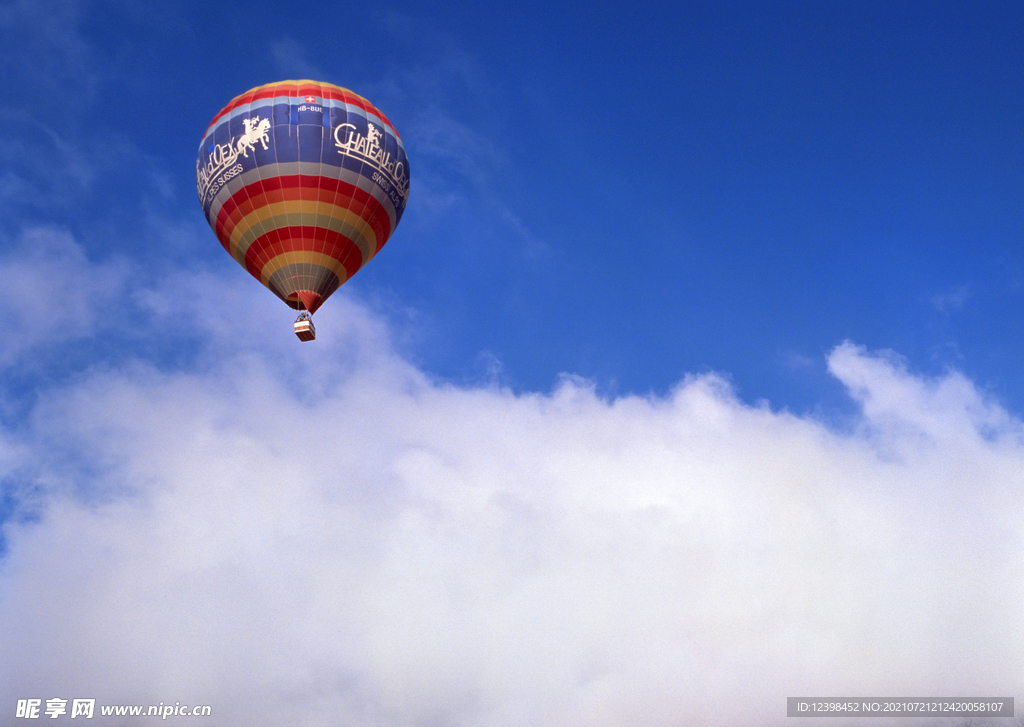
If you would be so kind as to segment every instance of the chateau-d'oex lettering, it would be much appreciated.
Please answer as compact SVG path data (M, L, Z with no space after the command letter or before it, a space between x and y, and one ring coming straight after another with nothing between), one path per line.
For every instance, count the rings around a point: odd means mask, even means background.
M344 123L334 128L333 137L339 153L359 158L372 164L380 174L373 179L389 196L397 206L403 207L408 198L409 178L404 165L381 145L384 138L382 130L372 123L368 123L366 135L361 134L354 124ZM249 157L248 151L255 151L257 144L267 150L271 125L270 119L257 117L243 119L245 131L240 137L227 142L210 146L206 164L202 165L196 160L197 188L200 199L207 201L228 179L218 179L226 170L232 168L240 157ZM317 106L301 106L298 110L317 110Z
M368 136L363 136L353 124L346 123L334 128L335 146L339 148L339 153L359 157L370 162L383 174L387 176L393 184L400 197L400 202L403 206L408 197L409 179L402 162L392 157L380 144L382 134L373 123L368 123Z
M240 155L247 158L250 150L254 151L258 142L267 151L271 124L269 118L265 119L255 117L243 119L244 133L237 139L225 144L217 144L210 147L207 164L201 167L197 159L197 190L201 199L205 200L215 177L221 174L225 169L234 165Z
M200 198L204 199L215 177L234 164L239 156L239 152L231 142L226 144L218 144L211 147L206 165L201 167L197 159L197 188Z

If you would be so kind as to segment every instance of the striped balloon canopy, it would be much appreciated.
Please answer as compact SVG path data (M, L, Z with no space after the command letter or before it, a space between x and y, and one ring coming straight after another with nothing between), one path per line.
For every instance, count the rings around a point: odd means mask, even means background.
M206 217L225 250L244 268L292 308L313 312L382 248L400 221L409 196L409 165L403 143L390 121L366 99L341 87L308 80L264 84L235 98L214 117L199 148L196 170L198 195Z

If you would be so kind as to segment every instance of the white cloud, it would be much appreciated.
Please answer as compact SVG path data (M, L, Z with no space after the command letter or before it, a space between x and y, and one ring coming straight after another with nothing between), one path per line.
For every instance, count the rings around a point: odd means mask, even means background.
M941 313L948 313L961 310L972 295L969 286L965 285L959 285L940 292L936 293L931 296L930 301L935 308Z
M0 280L4 280L4 294L0 301L0 334L5 342L0 354L0 368L26 362L26 356L37 349L93 336L98 327L116 325L117 321L112 319L117 299L122 296L129 269L127 261L112 259L99 263L88 260L82 249L68 232L59 228L39 227L25 230L0 257Z
M25 428L3 433L4 445L35 464L7 477L28 479L45 493L40 521L5 525L8 549L0 563L0 706L9 710L20 697L96 697L101 704L211 704L217 724L447 725L598 724L604 725L782 724L787 696L1014 696L1024 655L1020 508L1024 468L1022 425L957 374L927 381L893 358L843 344L830 355L829 367L864 407L859 428L843 434L809 418L744 405L716 375L687 378L668 397L600 399L586 382L569 376L552 393L516 395L501 388L460 388L433 381L393 353L385 325L341 293L317 318L322 340L309 345L259 330L259 311L210 339L210 352L192 371L167 373L139 364L93 373L42 396ZM213 327L154 290L152 310Z

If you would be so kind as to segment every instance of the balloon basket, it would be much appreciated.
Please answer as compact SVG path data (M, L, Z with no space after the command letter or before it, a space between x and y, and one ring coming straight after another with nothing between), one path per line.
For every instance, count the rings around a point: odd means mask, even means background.
M300 341L310 341L315 340L316 334L315 328L312 321L311 314L307 311L303 311L296 320L294 324L294 330Z

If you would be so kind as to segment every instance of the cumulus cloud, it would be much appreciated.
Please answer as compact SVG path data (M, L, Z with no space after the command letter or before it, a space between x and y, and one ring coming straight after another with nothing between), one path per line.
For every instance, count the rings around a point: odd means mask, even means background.
M0 368L24 361L27 354L43 345L52 345L89 337L103 324L101 312L110 313L114 303L122 294L129 271L128 261L114 258L99 263L88 259L82 248L66 230L49 226L26 229L0 258L0 280L4 280L4 294L0 301L0 334L5 342L0 354Z
M433 380L393 351L385 323L341 293L317 326L332 333L313 345L281 344L245 321L232 336L210 336L211 353L188 370L161 371L137 362L94 372L43 394L23 428L3 432L3 444L25 464L3 476L41 491L32 520L10 519L3 528L9 546L0 563L0 704L7 711L21 698L94 697L98 704L210 704L217 724L402 725L782 725L787 696L1014 696L1023 660L1021 507L1024 452L1022 425L957 373L926 380L893 356L842 344L829 357L830 369L862 407L855 426L840 432L814 419L744 404L718 375L690 376L665 397L601 398L587 381L568 376L550 393L516 394L496 386L458 387Z

